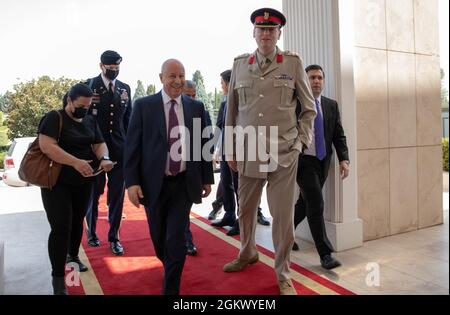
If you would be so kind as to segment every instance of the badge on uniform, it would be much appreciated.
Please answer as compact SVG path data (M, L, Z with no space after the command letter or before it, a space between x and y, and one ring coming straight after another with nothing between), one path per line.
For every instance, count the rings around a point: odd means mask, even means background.
M98 112L98 110L96 109L92 109L92 115L96 116Z
M103 95L107 93L107 91L104 87L100 87L100 91L101 89L100 93Z
M283 75L275 76L275 80L289 80L291 81L295 79L293 77L286 74L281 74Z
M121 94L120 96L122 101L127 102L129 98L128 94L126 90L127 89L121 89Z

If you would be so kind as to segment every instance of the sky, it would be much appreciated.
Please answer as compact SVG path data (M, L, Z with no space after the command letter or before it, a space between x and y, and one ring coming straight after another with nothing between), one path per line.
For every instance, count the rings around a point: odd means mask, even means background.
M166 0L162 1L114 0L1 0L0 9L0 58L3 62L0 79L0 93L4 93L20 80L27 80L46 74L55 78L63 76L71 78L81 79L96 76L100 73L99 63L101 52L109 49L117 51L123 58L118 79L129 84L134 91L138 79L142 80L144 85L156 84L157 90L161 88L159 76L162 63L169 58L177 58L184 64L187 78L191 80L193 72L200 70L205 79L206 90L213 93L215 87L220 88L220 73L232 67L234 57L255 50L256 45L252 36L253 27L250 21L250 15L255 9L266 6L281 10L282 0L229 0L225 1L209 0Z
M99 64L100 56L103 51L109 49L118 51L123 58L119 79L135 89L137 80L142 80L144 85L155 84L158 90L162 87L159 78L161 64L168 58L178 58L185 66L187 79L190 79L196 70L200 70L204 78L207 91L212 93L216 87L220 89L220 73L225 70L231 68L234 57L243 53L254 51L256 45L252 36L253 28L249 19L251 12L260 7L271 7L282 10L282 0L229 0L225 1L211 0L166 0L162 1L126 0L1 0L0 9L0 59L2 63L0 81L0 95L13 88L13 84L45 75L55 78L64 77L79 79L85 79L96 76L100 73ZM440 4L441 38L441 62L448 79L449 68L448 19L448 0L439 0ZM278 46L283 47L282 40Z

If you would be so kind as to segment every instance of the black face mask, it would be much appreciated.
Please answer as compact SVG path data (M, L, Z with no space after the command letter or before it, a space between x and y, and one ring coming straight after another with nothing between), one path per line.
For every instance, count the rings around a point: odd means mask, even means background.
M77 107L79 108L75 108L74 112L72 113L73 117L77 119L81 119L85 117L88 111L89 110L82 107Z
M118 74L119 74L119 70L106 69L105 75L108 79L112 81L113 80L116 78L117 78Z

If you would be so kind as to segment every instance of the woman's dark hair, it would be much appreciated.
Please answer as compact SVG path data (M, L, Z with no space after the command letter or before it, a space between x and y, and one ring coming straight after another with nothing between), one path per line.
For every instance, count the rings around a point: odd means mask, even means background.
M231 70L227 70L223 72L220 75L223 80L228 84L229 84L231 77Z
M72 101L73 101L80 97L90 97L94 96L92 91L86 84L82 83L75 84L77 85L72 86L70 90L65 94L63 98L63 102L64 108L67 106L69 96Z

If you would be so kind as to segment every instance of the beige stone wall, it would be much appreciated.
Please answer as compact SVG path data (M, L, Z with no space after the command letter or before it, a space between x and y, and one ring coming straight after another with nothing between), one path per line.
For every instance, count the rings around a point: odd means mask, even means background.
M442 198L440 79L438 29L438 0L356 0L355 5L355 82L357 110L358 182L358 213L364 224L364 240L374 239L436 225L443 223Z

